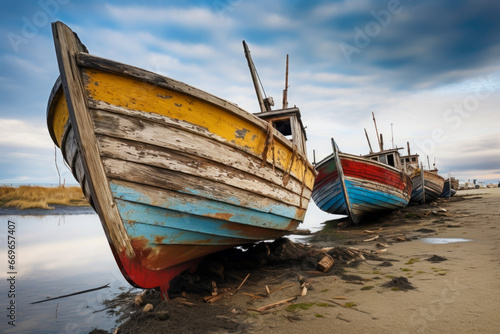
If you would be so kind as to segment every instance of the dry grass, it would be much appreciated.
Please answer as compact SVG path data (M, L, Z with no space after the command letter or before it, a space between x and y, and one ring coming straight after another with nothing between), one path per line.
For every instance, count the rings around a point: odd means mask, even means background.
M50 205L84 206L88 204L80 187L54 187L24 186L16 187L0 186L0 207L15 207L19 209L29 209L33 208L54 209Z

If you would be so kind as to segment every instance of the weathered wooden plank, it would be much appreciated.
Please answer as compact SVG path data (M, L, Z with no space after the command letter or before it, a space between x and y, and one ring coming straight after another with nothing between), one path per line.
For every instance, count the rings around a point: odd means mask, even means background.
M56 101L60 99L63 92L61 79L62 78L58 77L55 82L49 96L46 113L47 117L47 122L49 133L53 142L57 145L60 139L56 133L53 125L56 114Z
M125 226L132 238L139 237L143 237L147 239L150 244L176 244L209 245L228 244L235 245L269 239L275 239L280 237L288 232L285 230L276 230L248 225L243 225L218 219L186 213L172 211L158 207L154 207L134 202L130 202L118 200L116 201L125 222L131 222ZM167 215L168 219L164 219Z
M190 155L183 154L181 150L167 150L157 147L145 144L128 141L124 141L109 137L99 136L98 139L102 156L167 169L176 172L180 172L181 180L183 174L191 175L206 180L200 180L200 183L224 183L234 187L252 192L290 204L297 204L297 195L285 188L280 184L275 184L249 174L224 165Z
M124 227L113 199L102 163L93 130L93 125L88 108L80 69L77 64L76 53L86 51L84 47L69 28L61 22L56 22L52 24L55 45L59 68L70 117L84 160L83 166L87 175L92 175L89 184L92 193L96 195L95 207L105 225L110 238L111 242L118 252L125 252L129 257L134 258L134 251Z
M242 161L251 160L252 165L260 166L261 160L260 154L257 154L247 147L239 145L220 137L203 127L182 120L172 119L159 114L142 112L108 104L100 101L91 100L92 109L94 112L94 120L98 126L109 127L116 130L116 125L120 124L118 119L112 119L113 114L129 116L123 120L129 120L133 124L122 124L130 127L129 132L133 131L134 124L138 125L147 124L155 129L155 135L160 136L155 138L144 137L134 139L139 141L147 140L151 143L159 139L164 139L161 143L167 147L171 143L170 136L183 136L180 138L174 138L175 141L182 142L186 141L191 142L205 143L209 146L209 150L218 149L223 149L235 152L246 153L242 159L236 161ZM204 149L200 151L194 148L186 147L191 154L203 154ZM277 163L278 173L284 170L284 166ZM221 157L225 156L226 152L219 154ZM225 159L227 163L231 163L230 159ZM161 137L159 133L166 131ZM108 110L111 114L103 113ZM102 123L99 123L102 116ZM106 122L111 122L107 126ZM194 136L198 140L193 140ZM136 127L135 131L139 130ZM199 139L203 136L205 138Z
M162 124L150 121L148 114L142 112L140 117L133 112L134 118L115 114L100 110L92 109L97 134L115 137L152 145L171 150L184 152L195 157L201 157L257 176L265 180L270 180L279 186L283 185L284 172L280 169L275 170L269 165L261 167L261 159L248 152L233 146L230 143L204 138L199 134L193 133L182 128L167 126L171 123ZM300 193L302 189L302 182L296 175L287 183L286 188L296 193ZM304 196L310 195L311 189L307 187L304 191ZM295 160L294 164L304 164Z
M213 104L219 107L229 110L239 117L259 126L264 132L267 128L268 123L240 108L235 104L182 82L162 76L158 74L125 64L120 63L99 57L86 53L78 53L77 58L78 64L83 67L102 70L126 75L139 80L145 83L169 89L195 97ZM276 131L276 137L291 149L290 141Z
M71 128L71 131L68 131L67 136L65 136L64 146L62 147L62 151L64 159L65 159L72 171L73 171L75 163L75 159L78 153L78 146L74 136L74 132Z
M289 210L295 210L301 212L297 200L295 205L290 205L283 202L274 200L254 193L229 186L225 184L212 182L200 182L202 179L189 175L184 175L164 169L140 164L107 158L103 158L103 162L109 177L113 179L123 180L179 192L201 197L211 199L266 212L274 212L279 215L284 216L290 216L290 213L281 213L281 211L289 212ZM307 205L307 201L303 200L303 205ZM178 181L181 176L182 182Z
M264 153L268 164L275 163L284 167L289 165L291 150L277 140L272 140L272 148L268 153L267 144L270 135L254 124L238 117L227 110L213 105L203 100L192 98L181 93L152 85L147 85L135 79L122 77L114 73L107 73L89 69L86 73L87 78L85 86L90 97L114 106L142 112L144 114L155 114L164 116L179 124L191 123L216 135L239 149L251 152L261 158ZM308 186L312 186L314 172L311 166L307 166L311 169L307 179ZM298 165L292 172L302 175L301 169ZM271 131L273 139L276 130Z
M115 180L111 182L111 188L116 199L120 199L125 201L141 203L150 206L155 206L174 211L186 213L193 215L204 216L242 224L281 230L286 230L291 220L297 220L297 208L292 208L287 211L283 210L280 212L264 212L243 206L239 206L225 202L215 200L155 187L124 181ZM161 224L169 224L166 221Z
M83 159L82 161L81 156L78 156L76 160L75 158L74 171L74 175L77 181L78 181L81 185L84 179L85 173L85 172L83 164Z

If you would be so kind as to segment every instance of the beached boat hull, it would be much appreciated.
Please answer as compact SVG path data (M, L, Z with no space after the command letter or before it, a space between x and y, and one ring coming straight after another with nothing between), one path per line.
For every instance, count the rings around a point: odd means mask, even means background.
M441 193L440 197L451 197L455 195L458 189L458 180L454 179L453 179L450 181L449 179L445 179L442 193Z
M113 253L123 274L131 284L144 288L160 287L166 294L171 279L209 254L238 245L278 238L295 230L304 219L316 173L303 151L287 139L273 128L271 121L265 121L239 108L233 104L180 82L133 67L90 55L69 28L59 22L52 24L61 77L53 88L47 111L48 128L54 142L60 149L73 174L80 184L88 200L99 215ZM283 110L282 114L299 112L296 108Z
M418 203L428 203L436 200L440 196L443 191L445 179L438 174L425 170L423 172L423 177L420 172L422 171L418 170L412 175L411 179L413 183L413 189L411 197L411 202ZM425 194L422 192L425 191ZM424 185L422 188L422 184Z
M357 156L339 153L336 160L335 153L317 164L316 167L318 174L312 193L312 197L315 203L321 210L334 214L342 214L350 216L353 222L358 223L365 216L376 213L395 210L406 206L409 202L412 184L410 178L401 171L382 163ZM339 159L342 167L338 168Z

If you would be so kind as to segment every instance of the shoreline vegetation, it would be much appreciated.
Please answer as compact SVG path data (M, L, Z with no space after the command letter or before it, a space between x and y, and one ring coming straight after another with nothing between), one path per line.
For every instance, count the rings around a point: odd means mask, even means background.
M49 210L54 209L54 205L77 206L89 206L88 202L85 197L80 187L76 186L67 187L63 186L55 187L27 186L12 187L8 186L0 186L0 208L15 208L23 210L26 209L44 209Z

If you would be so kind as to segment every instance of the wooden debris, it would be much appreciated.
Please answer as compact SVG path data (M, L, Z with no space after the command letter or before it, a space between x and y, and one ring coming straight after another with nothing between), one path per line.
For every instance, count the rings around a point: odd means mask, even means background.
M263 312L276 307L286 304L296 299L297 297L298 296L293 296L295 297L288 298L284 300L263 306L255 310L259 312Z
M31 304L36 304L45 302L58 299L76 295L85 293L89 292L94 291L105 288L108 288L110 283L107 284L103 286L91 289L81 291L74 293L69 294L51 298L47 297L49 298L42 300L30 303Z
M318 269L321 271L326 273L332 266L334 264L334 260L330 255L326 254L325 255L319 262L318 265Z
M134 301L135 305L140 306L144 303L143 302L142 295L140 294L135 296L135 300Z
M342 300L348 300L346 299L348 298L339 296L337 297L333 297L333 299Z
M152 311L154 307L153 306L153 305L148 303L148 305L147 303L143 309L143 312L147 312Z
M270 290L268 286L267 285L265 286L267 294L269 295L270 294Z
M243 280L236 290L235 293L238 292L243 285L247 280L250 275L250 273L248 273L244 280Z
M295 284L297 283L293 283L286 285L279 288L278 288L271 290L270 289L270 293L278 291L289 287L297 285Z
M371 313L364 311L358 309L351 306L348 306L345 304L340 303L335 301L329 300L327 300L327 301L343 307L349 309L357 311L362 313L369 314Z
M300 275L298 275L299 281L301 284L302 291L301 292L301 296L305 296L307 294L307 290L311 287L311 285L310 281L305 278L304 276Z
M380 253L378 254L383 253L387 252L387 249L386 248L378 250L377 249L376 253Z
M336 317L337 319L342 320L348 322L350 322L350 320L340 317L341 315L342 314L338 314Z
M364 242L368 242L373 241L379 238L379 235L376 235L375 237L364 240L362 241Z
M180 304L187 306L191 308L192 308L196 305L193 303L185 301L181 301Z
M360 250L356 248L352 247L348 247L346 250L349 255L353 258L353 260L347 262L349 263L353 261L355 259L365 260L365 258ZM377 237L378 239L378 236Z
M207 300L205 301L212 304L224 298L224 294L220 294L216 296L213 296Z
M382 243L378 243L377 242L376 247L381 248L387 248L390 246L387 244Z
M212 296L216 296L218 294L216 282L214 281L211 282L212 286Z
M186 302L187 300L187 299L182 297L178 297L171 300L171 302L175 303L179 303Z
M253 298L254 299L264 299L265 297L260 296L249 293L243 293L243 294Z
M203 297L204 301L207 302L209 302L207 301L211 299L215 296L210 295L208 296Z

